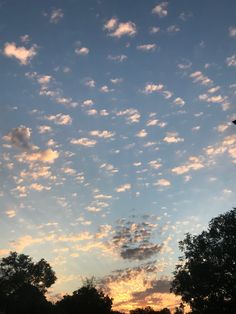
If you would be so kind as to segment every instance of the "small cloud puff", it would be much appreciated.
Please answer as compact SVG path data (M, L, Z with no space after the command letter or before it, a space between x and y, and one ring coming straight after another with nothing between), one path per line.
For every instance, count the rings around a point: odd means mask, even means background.
M155 51L157 47L156 44L145 44L141 45L138 45L137 48L138 50L143 51L149 52L151 51Z
M104 28L105 30L109 32L109 36L120 38L123 36L134 36L137 32L135 23L131 22L132 21L124 22L118 22L118 19L113 17L105 23Z
M23 46L19 46L18 48L14 42L10 43L6 42L4 46L3 53L6 57L12 58L16 58L20 63L20 64L25 65L29 64L29 63L37 54L37 45L33 45L32 47L28 49Z
M52 10L50 17L50 23L55 24L56 24L64 17L64 13L63 13L62 9L58 8L60 9L56 9Z
M160 17L166 17L168 13L167 9L168 3L169 2L163 2L159 4L154 7L152 11L153 14L157 14Z

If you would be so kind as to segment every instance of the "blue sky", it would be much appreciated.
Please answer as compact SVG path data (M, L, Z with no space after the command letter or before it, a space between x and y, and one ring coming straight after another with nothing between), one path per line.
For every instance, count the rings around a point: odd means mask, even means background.
M231 122L235 117L236 83L235 79L236 59L236 3L232 1L137 1L74 1L0 1L0 59L1 113L0 117L1 155L0 165L1 189L0 252L3 257L11 250L26 253L36 259L43 257L52 265L59 279L49 292L52 297L71 292L80 286L82 278L94 275L114 300L115 307L126 311L133 307L147 305L159 308L166 306L172 307L179 301L168 292L172 274L179 254L178 243L186 232L199 233L205 228L211 218L228 210L235 205L236 128Z

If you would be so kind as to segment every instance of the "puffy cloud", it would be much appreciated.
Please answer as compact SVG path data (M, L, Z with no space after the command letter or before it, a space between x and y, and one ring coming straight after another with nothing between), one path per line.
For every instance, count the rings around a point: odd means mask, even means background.
M124 81L123 80L122 78L113 78L115 79L110 79L111 83L114 84L118 84Z
M108 55L107 59L108 58L110 60L118 62L122 62L126 60L127 60L128 57L126 55L122 54L120 55Z
M72 119L70 115L65 115L61 113L60 113L56 115L50 115L45 117L47 120L52 121L56 124L61 125L70 125L72 123Z
M64 13L63 13L62 9L59 8L57 9L52 10L50 17L50 23L55 24L56 24L64 17Z
M151 160L153 161L148 162L149 166L154 169L156 169L156 170L160 168L162 165L160 162L156 160Z
M124 184L120 186L115 189L117 193L125 192L131 189L131 184L127 183L125 184Z
M167 27L166 30L168 33L175 33L180 31L180 28L178 26L174 25L171 25Z
M98 168L103 169L110 175L114 175L112 174L117 173L119 172L117 168L116 168L111 164L108 163L104 163Z
M167 16L168 12L167 10L168 4L168 2L163 2L157 5L152 9L152 13L155 14L156 14L160 17L164 17Z
M117 18L114 17L110 19L105 23L104 28L105 30L109 30L110 31L115 29L113 28L117 28L116 27L118 23L118 22Z
M37 80L39 84L44 85L48 84L52 80L52 76L48 75L39 75L38 77L37 75Z
M75 52L77 55L81 55L84 56L89 54L89 49L86 47L80 47L82 48L77 48L76 47Z
M236 54L235 54L231 56L226 58L226 62L229 67L236 66Z
M22 155L18 157L18 160L22 162L26 162L37 161L44 163L54 163L54 162L59 156L59 155L58 151L50 149L45 149L47 150L43 150L35 152L29 153L25 153Z
M137 48L138 50L145 51L155 51L157 47L156 44L145 44L141 45L138 45Z
M104 93L108 93L113 91L113 89L108 89L110 88L106 85L105 85L101 87L100 90L100 91Z
M97 143L97 141L95 140L90 139L86 138L81 138L77 139L72 139L70 142L71 144L83 146L88 147L94 147Z
M188 161L184 164L180 166L176 167L171 170L172 172L178 175L184 174L190 171L190 170L194 170L195 171L205 167L204 166L202 159L202 158L194 156L190 156Z
M125 116L128 123L138 123L140 119L141 116L138 110L133 108L129 108L122 111L119 111L117 114L117 116Z
M206 86L211 84L214 82L211 79L204 75L203 74L201 71L195 71L190 74L190 78L192 78L194 83L201 83L199 84L204 85Z
M96 130L92 130L94 131L90 131L90 135L93 136L95 136L101 138L110 138L114 136L115 134L115 132L108 131L106 130L102 131Z
M151 34L155 34L159 32L160 31L160 27L151 27L150 32Z
M147 132L145 129L143 129L139 131L136 135L136 136L141 138L146 137L148 133Z
M96 83L93 79L89 79L85 81L85 86L87 86L91 88L94 88L96 84Z
M236 38L236 27L230 27L229 30L229 36L235 38Z
M183 105L184 107L185 102L182 98L178 97L173 101L174 104L182 107Z
M33 183L30 185L30 189L40 192L44 190L49 190L52 188L44 186L41 184L37 183Z
M6 56L10 58L15 58L23 65L27 65L37 54L37 45L33 45L32 47L28 49L22 46L17 47L15 43L14 42L10 43L7 42L4 46L3 53Z
M39 133L42 134L47 133L52 131L52 128L50 126L46 125L42 125L38 127Z
M112 18L105 23L104 28L106 30L109 32L109 36L115 37L119 38L123 36L134 36L136 33L137 32L135 23L131 22L132 21L124 22L120 22L120 24L116 18Z
M167 132L167 134L164 138L163 141L164 141L168 143L174 143L183 142L184 140L184 139L179 137L177 132Z
M144 89L144 93L149 94L154 93L152 92L157 92L161 91L164 87L165 86L161 84L157 84L150 83L146 84L146 85Z
M16 211L12 209L9 209L5 212L8 217L8 218L12 218L16 216Z
M157 186L167 187L171 185L171 182L168 180L163 178L161 179L160 179L152 185Z
M3 137L4 140L9 142L13 145L19 148L25 149L27 150L31 148L30 141L31 133L31 129L25 126L22 125L18 127L11 130L8 134Z

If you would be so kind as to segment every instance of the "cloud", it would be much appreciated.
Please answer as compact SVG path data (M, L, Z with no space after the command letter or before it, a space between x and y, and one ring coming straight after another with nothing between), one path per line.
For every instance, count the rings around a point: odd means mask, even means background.
M166 30L168 33L175 33L180 31L180 28L178 26L174 25L171 25L167 27Z
M96 84L96 83L93 79L89 79L85 81L85 86L87 86L91 88L94 88Z
M19 148L28 150L29 149L31 148L30 140L31 134L31 129L25 126L22 125L18 127L11 130L8 134L3 137L4 140L9 142L13 145Z
M46 125L42 125L38 127L39 133L42 134L52 132L52 128L50 126Z
M151 242L151 239L153 231L157 226L148 222L140 222L136 223L134 222L128 221L126 222L122 222L121 225L118 225L115 230L115 233L112 240L114 247L120 251L120 255L123 259L134 260L141 260L148 259L152 257L161 251L163 244L156 244Z
M6 57L12 58L16 58L20 63L20 64L25 65L29 64L29 63L37 54L37 45L33 45L32 47L28 49L22 46L17 47L15 43L14 42L10 43L6 42L4 46L3 53Z
M202 85L206 85L204 86L210 85L214 82L211 79L204 75L203 74L201 71L195 71L190 74L190 78L192 78L194 83L200 83Z
M86 147L94 147L97 143L97 141L95 140L90 139L86 138L81 138L77 139L72 139L70 142L71 144L78 145Z
M56 9L52 10L50 17L50 23L55 24L56 24L64 17L64 13L63 13L62 9L58 8L60 9Z
M139 50L148 52L149 51L155 51L157 47L156 44L145 44L143 45L138 45L137 48Z
M120 186L115 189L117 193L125 192L131 189L131 184L127 183L125 184L124 184Z
M105 23L104 28L105 30L109 30L110 31L117 27L118 22L117 18L114 17L110 19Z
M128 123L138 123L140 120L141 115L140 114L138 110L133 108L129 108L127 109L126 109L122 111L117 112L117 116L125 116Z
M123 79L121 78L113 78L115 79L110 79L111 83L114 84L118 84L123 82Z
M9 209L5 212L8 217L8 218L12 218L16 216L16 211L12 209Z
M160 17L166 17L168 13L167 9L168 5L168 2L163 2L157 5L152 9L152 13L155 14L156 14Z
M90 131L90 135L93 136L95 136L101 138L110 138L114 136L115 134L115 132L108 131L106 130L102 131L98 130L92 130L94 131Z
M156 160L151 160L153 161L148 162L148 165L152 168L157 170L158 169L162 166L162 164Z
M179 137L177 132L167 132L167 134L164 138L163 141L169 143L174 143L183 142L184 140L184 139Z
M157 186L167 187L171 185L171 182L169 180L165 179L161 178L163 179L160 179L152 185Z
M108 89L110 88L106 85L105 85L101 87L100 90L100 91L104 93L108 93L113 91L113 89Z
M61 125L70 125L72 123L72 119L70 115L65 115L61 113L60 113L56 115L50 115L45 117L47 120L52 121L56 124Z
M84 56L89 54L89 49L86 47L80 47L82 48L77 48L76 47L75 52L77 55L81 55Z
M112 174L117 173L119 172L117 168L116 168L111 164L108 163L104 163L98 168L103 169L110 175L114 175Z
M109 36L120 38L124 36L134 36L137 32L135 23L131 22L132 21L124 22L118 22L118 19L114 18L112 18L106 22L104 26L104 28L107 32L108 31Z
M40 192L44 190L49 190L52 188L50 187L44 186L41 184L37 183L33 183L30 185L30 189Z
M35 152L29 153L25 153L19 156L18 159L19 161L24 162L38 161L44 163L54 163L54 162L59 156L59 155L58 151L50 149L45 149L47 150L43 150Z
M190 171L190 170L194 170L195 171L204 168L204 164L203 163L202 158L194 156L190 156L188 161L184 164L180 166L176 167L170 170L174 173L178 175L184 174Z
M163 90L164 86L165 85L159 84L148 83L148 85L147 83L144 89L144 93L148 94L152 94L154 92L158 92L162 90Z
M143 138L147 136L148 134L146 130L144 129L140 130L137 134L136 132L136 137Z
M236 38L236 27L230 27L229 30L229 36L235 38Z
M160 31L160 27L151 27L150 32L151 34L155 34L159 32Z
M232 67L236 66L236 54L232 55L231 57L227 57L226 62L228 67Z
M120 55L108 55L108 60L119 62L123 62L123 61L127 60L128 57L126 55L122 54Z
M173 101L174 104L180 106L181 107L185 105L185 102L182 98L178 97Z

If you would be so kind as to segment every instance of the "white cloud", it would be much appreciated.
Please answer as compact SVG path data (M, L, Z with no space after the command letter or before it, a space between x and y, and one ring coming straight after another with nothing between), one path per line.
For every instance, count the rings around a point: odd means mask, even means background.
M95 87L96 83L93 79L88 79L90 80L86 80L85 83L86 86L93 88Z
M152 13L155 14L156 14L160 17L164 17L167 16L168 12L167 10L168 2L163 2L157 5L152 9Z
M117 27L118 22L117 18L114 17L110 19L105 23L104 28L105 29L110 31Z
M211 79L204 75L203 74L201 71L196 71L190 74L190 78L192 78L194 83L201 83L199 84L204 85L206 86L211 84L214 82Z
M80 55L84 56L89 54L89 48L85 47L80 47L82 48L77 48L75 49L75 53L78 55Z
M103 85L100 89L100 91L104 93L108 93L113 91L113 89L108 89L110 88L106 85Z
M127 183L125 184L124 184L116 188L116 192L119 193L127 191L131 189L131 184Z
M65 115L61 113L60 113L56 115L50 115L45 117L47 120L52 121L56 124L61 125L70 125L72 123L72 119L70 115Z
M124 81L123 80L122 78L113 78L115 79L110 79L111 83L114 84L118 84Z
M55 24L56 24L64 17L64 13L63 13L62 9L58 8L60 9L56 9L52 10L50 17L50 23Z
M134 23L130 21L126 22L122 22L118 23L118 20L115 18L110 18L112 19L108 20L104 26L104 29L108 31L109 35L110 36L120 38L123 36L134 36L136 33L137 32L135 23Z
M93 136L95 136L101 138L110 138L114 136L115 134L115 132L108 131L106 130L102 131L98 130L92 130L94 131L90 131L90 135Z
M126 60L127 60L128 57L126 55L122 54L120 55L108 55L107 59L108 58L110 60L118 62L122 62Z
M157 170L158 169L162 166L162 164L156 160L151 160L153 161L148 162L149 166L152 168Z
M12 209L9 209L5 212L8 217L8 218L12 218L16 216L16 211Z
M175 33L180 31L180 28L178 26L174 25L170 25L170 26L166 28L166 31L169 33Z
M117 114L117 116L125 116L128 123L138 123L140 119L141 116L138 110L133 108L131 108L121 111L120 110Z
M159 32L160 31L160 27L151 27L150 32L151 34L155 34Z
M173 168L171 171L176 174L179 175L189 172L190 170L194 170L194 171L198 170L205 167L204 166L204 165L201 158L200 157L192 156L190 156L188 161L183 165Z
M148 133L147 132L145 129L140 130L137 134L136 132L136 136L141 138L146 137Z
M163 178L161 179L160 179L152 185L157 186L167 187L171 185L171 182L168 180Z
M86 138L81 138L77 139L72 139L70 142L71 144L84 146L87 147L94 147L97 143L97 141L95 140L90 139Z
M236 54L232 55L231 57L227 57L226 62L229 67L234 66L236 66Z
M174 104L180 106L184 106L185 102L182 98L178 97L173 101Z
M37 45L33 45L32 47L28 49L22 46L17 47L15 43L14 42L10 43L7 42L4 46L3 53L6 56L10 58L15 58L23 65L27 65L37 54Z
M164 141L168 143L174 143L183 142L184 140L184 139L179 137L177 132L167 132L167 134L164 138L163 141Z
M165 86L161 84L157 84L150 83L146 84L146 85L144 89L144 93L149 94L154 93L152 92L157 92L161 91L164 87Z
M42 125L38 127L39 133L42 134L47 133L52 131L52 128L50 126L44 125Z
M55 150L49 149L45 149L47 150L40 150L36 152L30 153L24 153L18 156L17 157L18 161L23 162L31 162L38 161L44 163L54 163L55 160L59 157L59 153Z
M235 38L236 38L236 27L230 27L229 30L229 36Z
M149 51L155 51L157 47L156 44L145 44L143 45L138 45L137 48L139 50L148 52Z

